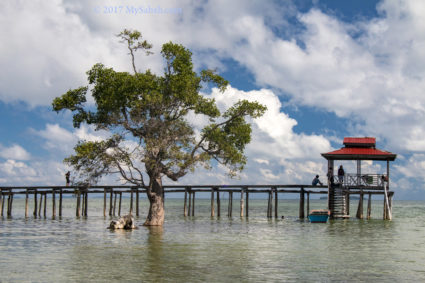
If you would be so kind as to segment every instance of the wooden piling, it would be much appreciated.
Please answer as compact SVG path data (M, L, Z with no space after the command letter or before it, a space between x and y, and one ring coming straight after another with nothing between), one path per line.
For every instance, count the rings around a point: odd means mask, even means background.
M244 193L243 189L241 189L240 204L240 217L243 217L244 215Z
M195 214L195 191L193 191L192 202L192 211L191 215L194 216Z
M54 219L56 215L56 198L55 189L52 189L52 218Z
M47 192L45 192L44 195L44 202L43 213L43 217L46 218L47 201Z
M37 189L35 189L34 192L34 210L33 215L36 219L37 215L37 202L38 204L37 199Z
M278 192L276 187L273 187L273 188L275 195L275 203L274 210L275 218L278 218Z
M350 215L350 195L348 192L345 194L346 198L345 201L346 199L346 215Z
M7 216L10 217L12 216L12 212L13 196L14 196L12 192L9 192L8 199L7 212Z
M85 195L84 191L82 191L81 196L81 215L84 216L85 216Z
M137 186L136 191L136 216L139 216L139 189Z
M271 217L270 216L270 192L268 192L267 207L267 218Z
M25 218L29 217L28 216L28 211L29 207L28 202L29 197L28 193L28 189L26 189L26 193L25 204Z
M106 216L106 211L107 199L107 195L106 188L104 188L104 199L103 210L103 214L105 218Z
M363 219L363 207L364 195L362 191L359 196L359 201L358 208L356 216L359 219Z
M189 204L188 211L188 215L191 216L192 199L192 193L191 191L187 192L189 193Z
M80 213L81 199L81 192L79 188L77 190L77 198L76 213L76 217L80 217Z
M211 217L214 217L215 216L214 199L214 188L211 188Z
M309 216L310 210L310 192L307 192L307 214L306 212L307 216Z
M133 190L134 189L130 188L130 210L129 214L132 215L133 209Z
M85 213L84 211L85 216L88 216L88 191L86 188L85 197Z
M227 216L230 217L232 217L232 212L233 196L233 192L229 192L228 208L228 212Z
M217 217L220 217L221 215L221 208L220 197L220 193L218 188L216 188L217 198Z
M244 190L246 191L246 204L245 206L246 210L246 214L245 212L247 219L249 216L249 193L248 189Z
M3 193L2 189L0 189L0 216L3 216L4 200Z
M113 188L110 188L110 203L109 212L109 216L112 216L112 208L113 192ZM115 211L114 214L115 216Z
M187 215L187 200L188 190L189 189L185 188L184 197L184 217L188 216Z
M119 192L119 203L118 216L121 216L121 211L122 197L122 192Z
M39 218L41 216L41 212L43 197L43 192L40 193L40 198L38 210L38 214Z
M304 219L305 215L304 198L304 188L302 187L300 192L300 196L299 213L299 217L300 219Z
M368 200L367 215L367 219L370 219L371 215L371 199L372 195L370 192L368 195Z
M118 192L115 192L114 195L113 211L113 216L117 215L116 214L116 206L117 196Z
M62 206L63 192L61 187L59 194L59 217L62 217Z

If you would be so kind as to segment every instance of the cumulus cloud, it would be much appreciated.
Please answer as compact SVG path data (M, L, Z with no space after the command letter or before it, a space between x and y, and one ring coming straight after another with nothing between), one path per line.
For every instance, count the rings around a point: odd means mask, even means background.
M45 129L36 131L38 130L31 129L32 133L44 139L44 147L48 150L59 150L67 153L71 152L73 148L79 140L94 141L98 141L102 140L106 138L108 134L103 131L94 131L93 127L85 125L81 125L81 127L76 129L72 132L62 127L58 124L46 124Z
M23 160L27 160L31 158L31 155L25 149L20 146L16 144L15 144L10 147L5 147L0 144L0 157L6 159Z
M225 184L236 184L241 182L254 184L267 183L279 184L292 183L309 183L314 175L326 172L326 163L319 153L331 151L330 144L326 137L319 135L296 134L293 129L297 122L282 111L282 105L277 95L270 90L264 89L252 91L242 91L229 86L223 94L217 89L213 89L212 93L207 96L215 99L221 110L227 109L239 100L257 101L269 108L262 117L248 121L252 124L252 139L245 149L248 161L244 171L239 175L239 179L233 180L226 176L226 170L223 166L214 167L212 171L205 171L201 169L194 174L189 175L182 179L182 183L198 182L203 183L219 182Z

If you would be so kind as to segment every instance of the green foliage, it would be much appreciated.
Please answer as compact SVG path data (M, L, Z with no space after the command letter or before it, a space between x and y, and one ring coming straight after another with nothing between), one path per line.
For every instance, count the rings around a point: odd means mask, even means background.
M190 51L181 45L170 42L163 45L161 53L166 64L163 76L159 76L147 71L143 73L136 72L134 61L134 52L141 48L150 54L151 45L145 41L141 41L141 32L125 30L117 36L126 43L132 58L134 73L118 72L101 64L96 64L87 73L89 85L72 90L53 100L53 109L57 112L68 109L74 113L74 127L78 127L83 123L94 125L98 129L105 129L114 134L110 139L98 142L82 141L77 144L73 155L65 159L66 163L73 166L89 184L95 182L104 174L119 173L126 181L139 185L145 185L143 175L147 174L151 180L165 176L175 180L194 170L198 164L208 168L210 160L214 159L229 168L230 175L235 175L237 171L242 170L246 160L244 153L245 146L251 141L251 125L245 121L247 117L258 118L266 111L266 107L256 102L240 101L221 114L214 100L199 94L204 84L215 86L223 92L229 83L213 70L202 70L199 75L193 70L192 55ZM209 122L197 135L188 118L188 114L207 117ZM90 88L96 107L86 107L86 96Z

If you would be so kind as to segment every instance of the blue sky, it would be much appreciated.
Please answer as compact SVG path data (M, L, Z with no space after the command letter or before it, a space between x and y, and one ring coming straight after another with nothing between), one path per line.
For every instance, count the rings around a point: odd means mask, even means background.
M425 96L425 24L423 20L425 2L396 0L386 1L357 0L245 1L180 1L92 0L20 1L6 0L0 2L0 62L2 67L0 71L0 185L51 185L64 183L64 174L68 169L62 162L79 139L94 140L104 138L107 134L96 132L88 126L73 130L71 113L57 114L51 110L51 100L69 90L86 84L85 73L94 63L101 62L117 70L131 71L131 64L125 49L114 36L125 28L138 29L154 46L154 56L137 58L138 69L161 73L163 65L159 52L162 44L169 41L183 44L191 50L196 68L215 68L232 84L223 96L211 89L204 94L214 97L223 108L242 98L257 100L268 106L269 110L263 118L253 121L253 140L246 150L248 164L237 180L226 177L224 168L216 166L210 171L202 169L181 179L180 184L309 184L316 173L325 176L326 162L319 154L341 147L344 136L372 136L377 138L377 147L399 154L397 160L391 164L391 185L397 199L425 199L424 181L425 159ZM385 163L363 162L364 172L385 173ZM342 163L349 170L356 172L352 163ZM119 182L116 177L102 182Z

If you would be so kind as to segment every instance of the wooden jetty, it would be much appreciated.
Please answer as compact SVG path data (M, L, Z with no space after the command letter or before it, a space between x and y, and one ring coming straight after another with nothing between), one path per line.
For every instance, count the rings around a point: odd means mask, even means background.
M12 217L12 212L14 196L19 195L25 196L25 217L29 217L29 207L32 202L32 217L46 217L47 211L47 200L49 195L51 206L51 218L62 217L63 208L62 204L64 195L75 195L75 217L88 216L89 194L103 194L103 216L110 216L121 215L121 205L123 193L130 197L130 207L129 212L136 216L140 215L140 193L146 194L146 188L131 186L102 186L80 187L58 186L32 186L30 187L0 187L0 209L1 217ZM233 198L234 194L240 195L240 217L249 217L249 200L251 194L264 194L268 197L265 212L268 218L279 218L278 201L283 194L299 194L299 218L304 220L310 210L310 195L316 194L329 196L328 186L297 185L224 185L164 186L164 195L171 193L182 193L183 217L195 216L195 197L197 193L211 193L211 217L222 217L222 211L220 194L227 193L227 217L233 217ZM364 195L368 195L367 218L371 216L371 201L372 195L382 195L386 192L374 186L355 187L344 192L346 204L349 204L349 195L359 195L357 218L363 218L363 205ZM384 220L389 212L384 205ZM387 192L388 198L392 200L393 192ZM348 207L345 213L349 213Z

